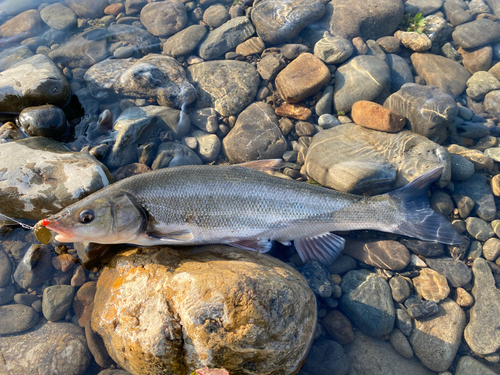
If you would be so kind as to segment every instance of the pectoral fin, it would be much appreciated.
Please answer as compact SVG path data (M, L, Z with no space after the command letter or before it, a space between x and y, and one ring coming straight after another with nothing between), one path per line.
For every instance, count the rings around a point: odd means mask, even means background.
M272 247L272 243L267 239L254 240L252 239L244 239L246 240L236 241L238 242L229 243L228 245L242 249L246 250L255 251L262 253L270 251Z
M313 237L298 239L294 240L294 244L301 259L304 262L312 260L316 260L326 265L331 264L339 255L344 248L345 240L339 236L329 232Z
M147 232L146 234L149 238L158 240L162 241L171 241L186 242L192 240L194 236L190 228L186 228L179 230L175 231L166 233L158 232Z

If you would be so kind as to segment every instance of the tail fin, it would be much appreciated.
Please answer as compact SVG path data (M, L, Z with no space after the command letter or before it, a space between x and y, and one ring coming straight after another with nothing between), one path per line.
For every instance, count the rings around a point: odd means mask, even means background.
M407 185L395 191L388 193L389 197L401 201L400 204L405 216L403 221L399 223L396 229L391 231L395 233L428 241L435 241L446 244L457 244L461 243L461 239L459 235L447 219L430 208L429 204L429 200L426 193L430 184L438 179L443 171L442 167L430 171L422 175Z

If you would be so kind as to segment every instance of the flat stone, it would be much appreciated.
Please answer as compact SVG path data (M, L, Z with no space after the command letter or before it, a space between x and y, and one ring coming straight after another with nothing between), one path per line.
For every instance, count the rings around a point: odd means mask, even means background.
M447 281L445 277L439 273L431 269L425 268L420 271L420 275L412 279L415 288L418 294L427 300L438 302L443 300L449 295L450 289L448 285Z
M490 369L477 360L469 356L462 356L459 360L457 365L455 375L494 375L498 373Z
M471 213L475 214L485 221L490 221L496 219L496 211L494 203L494 197L491 191L491 189L485 176L480 174L475 174L467 180L456 182L455 185L455 189L454 194L468 196L477 204Z
M326 64L339 64L345 61L350 58L352 54L354 49L351 41L341 37L334 37L327 35L318 41L314 46L314 55Z
M51 257L51 253L47 246L37 245L36 244L30 246L17 266L15 271L13 277L17 284L23 288L26 289L35 287L43 283L50 275L52 271Z
M474 304L474 300L471 294L470 294L464 289L460 287L456 289L456 296L455 300L458 305L462 307L469 307L473 305Z
M399 34L399 38L402 44L406 47L415 52L423 52L429 50L432 46L432 42L428 36L425 33L419 34L416 32L403 32Z
M248 56L254 54L259 54L264 51L265 47L265 44L261 37L253 37L239 44L236 48L236 53L237 53L243 56Z
M108 38L115 42L122 42L128 47L121 47L123 48L127 48L133 51L133 52L138 51L146 55L150 53L155 53L159 52L160 39L152 35L145 29L131 25L114 23L107 27Z
M406 247L414 253L418 255L421 255L425 257L436 257L444 255L445 251L444 249L444 245L439 243L433 242L424 241L413 239L401 239L400 242Z
M390 91L395 92L399 90L405 83L414 83L413 76L411 69L406 61L401 57L397 55L393 54L387 54L386 57L388 65L390 69L391 84Z
M304 372L308 374L310 373L317 374L326 374L347 375L349 368L349 363L342 345L332 340L323 340L314 343L307 357L307 360L301 370L300 373Z
M375 267L385 269L398 271L406 268L410 261L410 254L407 248L403 245L396 241L386 240L388 241L353 241L349 240L346 244L344 249L344 253Z
M39 319L38 313L31 307L19 304L0 306L0 334L4 335L22 332L27 330L35 326Z
M463 48L474 48L486 45L496 41L500 38L500 25L486 18L482 18L457 26L452 35L454 41Z
M469 267L465 263L453 258L429 258L425 260L429 267L440 274L446 277L450 284L452 286L456 288L465 285L470 282L472 277L472 273Z
M405 118L394 111L380 105L380 104L368 101L358 101L352 106L351 115L353 122L364 127L381 131L390 132L396 132L401 130L404 126L406 122Z
M109 4L107 0L65 0L66 4L81 18L91 19L95 19L103 16L105 7Z
M460 47L458 51L462 56L462 63L467 70L473 74L480 71L487 71L491 66L493 55L492 47L488 45L489 46L479 47L472 50L466 50Z
M500 240L497 238L489 238L483 245L483 253L484 257L486 260L494 262L500 255Z
M480 71L473 74L473 75L467 82L467 88L466 92L468 96L475 100L479 100L483 99L485 95L494 90L500 90L500 82L493 74L484 71Z
M228 12L225 7L221 4L215 4L208 7L203 14L203 21L211 27L213 28L217 28L224 24L228 20L230 16Z
M64 317L71 306L73 299L74 287L67 285L53 285L44 289L42 304L43 314L46 319L50 321L56 321L61 319Z
M218 158L221 148L221 144L220 139L216 136L218 135L206 133L200 130L192 132L192 136L196 139L198 144L196 150L201 159L205 163L210 163L214 161Z
M286 61L283 55L278 53L274 54L268 54L262 57L257 63L257 70L261 77L265 80L270 81L275 79L279 72L283 70L287 65ZM294 86L287 85L287 88L291 88L294 94L301 93L301 88L298 89Z
M452 299L446 299L438 305L439 309L438 313L431 318L424 320L415 320L415 327L409 339L415 354L425 366L434 371L440 372L445 371L451 366L460 345L462 336L466 322L465 313Z
M461 155L452 154L450 155L451 161L451 179L455 181L461 181L465 180L469 178L473 175L475 171L473 163Z
M276 107L275 113L279 116L285 117L292 118L302 121L306 121L312 116L312 112L309 108L302 104L294 104L282 103L277 109Z
M466 11L467 7L465 4L458 1L444 1L444 10L450 22L453 26L457 26L471 21L472 17L470 13Z
M192 52L198 45L200 41L204 38L207 33L207 29L205 26L197 25L191 25L184 29L171 36L163 43L162 48L164 54L174 57L186 55Z
M443 0L408 0L405 4L405 13L409 13L413 16L421 12L423 16L427 16L427 15L432 13L439 9L443 4Z
M393 299L399 303L403 302L409 297L410 293L410 288L409 284L406 279L401 276L397 276L389 279L389 285L391 289Z
M40 15L42 20L49 26L53 29L60 30L65 30L73 28L77 23L77 17L75 13L69 8L59 3L55 3L47 6L40 11Z
M6 70L17 62L29 57L33 56L33 52L26 46L22 45L4 49L0 53L0 70Z
M464 338L467 343L473 352L479 355L486 355L497 351L500 347L500 332L496 329L500 324L500 292L495 285L495 280L486 260L482 258L478 258L473 262L472 271L474 275L474 285L472 291L475 301L474 305L470 310L470 320L464 331Z
M484 102L484 106L485 110L493 116L497 118L500 118L500 90L494 90L485 95Z
M333 93L334 87L332 86L327 86L324 90L321 97L318 101L315 106L315 110L316 114L320 117L325 114L331 115L332 113L333 97ZM321 119L318 119L318 125L320 120Z
M405 302L405 306L407 307L406 313L412 318L418 320L426 319L435 315L439 310L438 306L436 302L431 300L421 301L419 297L414 296L410 296Z
M187 22L187 14L184 4L178 0L168 0L160 2L150 3L141 8L140 19L142 23L151 34L163 37L172 35L184 28Z
M19 14L7 21L3 23L0 27L0 38L11 38L15 40L20 40L32 37L36 35L41 31L42 21L39 12L33 9L32 10L28 10Z
M430 199L430 205L433 210L443 216L448 217L452 213L454 209L454 205L452 200L449 195L442 191L435 191L432 195Z

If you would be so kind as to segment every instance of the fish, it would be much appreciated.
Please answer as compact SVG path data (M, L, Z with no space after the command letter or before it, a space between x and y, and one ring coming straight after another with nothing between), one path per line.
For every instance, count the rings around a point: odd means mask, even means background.
M372 196L363 196L346 193L309 183L276 177L262 171L273 169L275 161L264 160L242 165L206 165L171 167L129 177L106 187L68 206L58 213L40 221L41 225L57 233L56 240L62 242L79 242L86 241L103 244L130 244L139 246L225 244L248 250L266 252L271 249L273 241L294 245L302 261L316 260L327 265L335 260L344 248L345 240L333 231L372 230L399 234L424 240L450 244L460 244L461 238L448 220L431 209L426 194L430 184L441 176L442 168L437 168L422 175L403 187L389 193Z

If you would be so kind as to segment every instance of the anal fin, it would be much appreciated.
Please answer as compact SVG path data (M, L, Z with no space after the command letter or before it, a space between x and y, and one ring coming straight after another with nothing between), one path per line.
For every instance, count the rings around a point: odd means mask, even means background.
M272 247L272 242L268 239L259 239L261 240L253 239L246 239L235 242L229 243L228 244L228 245L242 249L246 250L255 251L262 253L270 251Z
M301 259L304 262L315 260L327 265L331 264L340 254L344 247L345 241L342 237L328 232L314 237L303 238L294 240L294 244Z
M173 241L186 242L192 240L194 236L190 228L186 228L179 230L165 233L159 232L147 232L147 237L154 239L168 241Z

